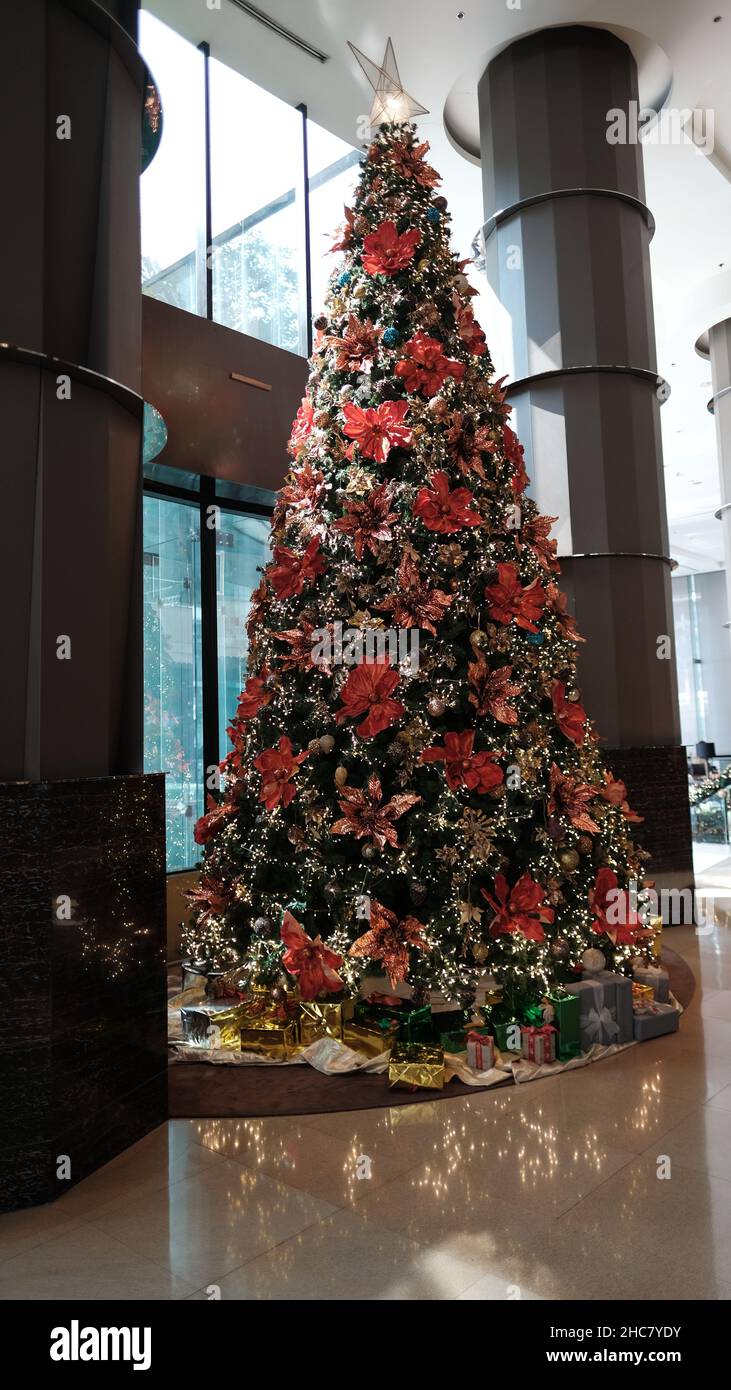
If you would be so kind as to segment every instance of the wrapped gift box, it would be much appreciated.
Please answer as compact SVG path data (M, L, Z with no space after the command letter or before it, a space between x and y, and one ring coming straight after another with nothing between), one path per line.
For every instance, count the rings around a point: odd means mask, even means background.
M632 987L633 1007L634 1012L646 1012L654 1000L654 995L653 988L648 985L643 985L633 981Z
M487 1029L473 1028L467 1034L466 1041L467 1065L471 1070L482 1072L489 1070L494 1066L495 1056L495 1047L494 1040Z
M343 1024L343 1042L349 1047L364 1054L370 1058L378 1056L392 1048L398 1035L398 1025L392 1022L382 1027L357 1023L353 1021Z
M185 1006L180 1010L183 1038L186 1043L208 1048L238 1049L240 1044L239 1038L240 1030L246 1019L246 1008L242 1003L226 1000L221 1000Z
M587 1051L596 1044L609 1045L619 1042L620 1032L616 1014L616 990L613 983L594 977L576 982L572 987L579 998L580 1016L580 1034L582 1051Z
M344 1021L344 1006L342 1002L336 1002L314 1001L300 1001L299 1010L299 1032L302 1045L307 1046L326 1035L342 1041Z
M547 1001L554 1010L553 1022L558 1031L557 1044L557 1056L563 1062L581 1054L580 1016L580 1004L578 995L562 988L547 997Z
M614 1011L613 1018L619 1029L613 1040L620 1044L631 1042L633 1038L633 1020L632 985L631 977L606 970L595 973L584 972L583 981L597 981L605 985L605 1006Z
M679 1026L680 1010L670 1003L662 1003L654 1001L642 1012L635 1012L634 1017L634 1038L638 1041L644 1041L677 1031Z
M424 1089L443 1089L445 1074L443 1049L432 1045L397 1041L392 1049L389 1064L389 1086L393 1088Z
M652 989L653 997L659 1002L665 1003L669 1002L669 973L657 964L634 968L634 979L637 984L647 986Z
M545 1024L540 1027L533 1025L525 1025L521 1029L522 1055L524 1059L540 1064L553 1063L556 1058L556 1042L557 1030L551 1025Z
M400 1038L406 1041L430 1043L433 1039L432 1016L430 1004L416 1008L412 1001L379 994L372 994L366 999L355 1003L355 1021L370 1026L379 1026L384 1022L394 1022L398 1024Z
M259 1027L246 1025L240 1029L240 1047L242 1052L250 1052L265 1056L275 1061L285 1061L298 1049L297 1026L293 1021L279 1026L272 1024Z
M504 1022L490 1020L489 1026L497 1047L502 1052L511 1052L520 1053L522 1049L521 1034L521 1026L518 1020L514 1018Z

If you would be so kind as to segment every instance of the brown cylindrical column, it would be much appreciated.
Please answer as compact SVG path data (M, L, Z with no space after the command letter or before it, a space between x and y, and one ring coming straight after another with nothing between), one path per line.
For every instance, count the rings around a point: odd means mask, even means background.
M586 705L603 738L608 760L627 782L633 803L644 816L654 876L689 883L692 867L685 758L680 739L659 413L666 387L657 377L649 257L653 221L645 203L641 145L630 139L613 144L613 134L638 98L637 67L628 46L604 29L570 26L537 32L512 44L490 63L479 85L487 276L512 319L515 379L508 393L536 499L544 512L555 516L564 587L587 644L580 654L580 678Z

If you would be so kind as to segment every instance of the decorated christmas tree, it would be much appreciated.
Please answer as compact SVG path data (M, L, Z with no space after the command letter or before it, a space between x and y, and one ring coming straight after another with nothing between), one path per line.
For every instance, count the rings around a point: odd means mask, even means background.
M631 956L638 920L634 893L642 856L632 841L626 789L604 769L576 682L577 631L560 590L552 518L541 515L529 495L523 454L470 301L474 293L449 245L449 213L413 123L381 125L368 149L357 193L335 245L336 262L312 357L309 384L290 437L293 466L277 499L271 530L272 555L255 594L249 619L250 673L230 725L231 751L222 766L224 785L195 830L205 858L185 944L191 955L219 967L236 962L250 982L297 981L303 999L357 992L363 974L387 973L393 987L406 982L420 1001L435 991L466 1006L487 972L513 1001L528 1002L577 975L584 950L599 945L612 966Z

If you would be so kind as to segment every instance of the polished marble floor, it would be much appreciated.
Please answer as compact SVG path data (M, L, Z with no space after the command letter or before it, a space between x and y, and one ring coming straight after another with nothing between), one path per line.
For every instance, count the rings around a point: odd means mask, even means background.
M286 1119L172 1121L50 1206L0 1217L0 1299L452 1299L726 1299L731 1297L731 915L719 910L716 923L699 936L692 928L674 928L667 938L694 970L699 987L676 1035L645 1044L581 1071L491 1093L391 1109Z

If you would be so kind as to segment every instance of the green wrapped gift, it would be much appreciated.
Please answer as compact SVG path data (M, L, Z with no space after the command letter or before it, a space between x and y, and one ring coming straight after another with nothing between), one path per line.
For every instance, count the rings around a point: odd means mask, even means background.
M454 1054L467 1051L467 1034L477 1034L481 1037L487 1038L493 1035L488 1027L472 1024L466 1024L459 1029L440 1035L439 1042L445 1053Z
M540 1004L535 1004L525 1009L524 1013L526 1026L541 1027L544 1025L543 1006Z
M412 1001L379 994L372 994L366 999L358 1001L355 1005L355 1021L370 1026L381 1026L385 1023L396 1022L399 1027L399 1038L409 1042L430 1042L433 1038L431 1007L427 1005L416 1009Z
M509 1052L522 1053L521 1025L517 1019L513 1018L503 1022L492 1021L487 1031L493 1035L496 1045L501 1052Z
M581 1054L580 1025L580 997L560 987L546 998L554 1011L553 1025L558 1029L557 1052L558 1060L565 1061Z

